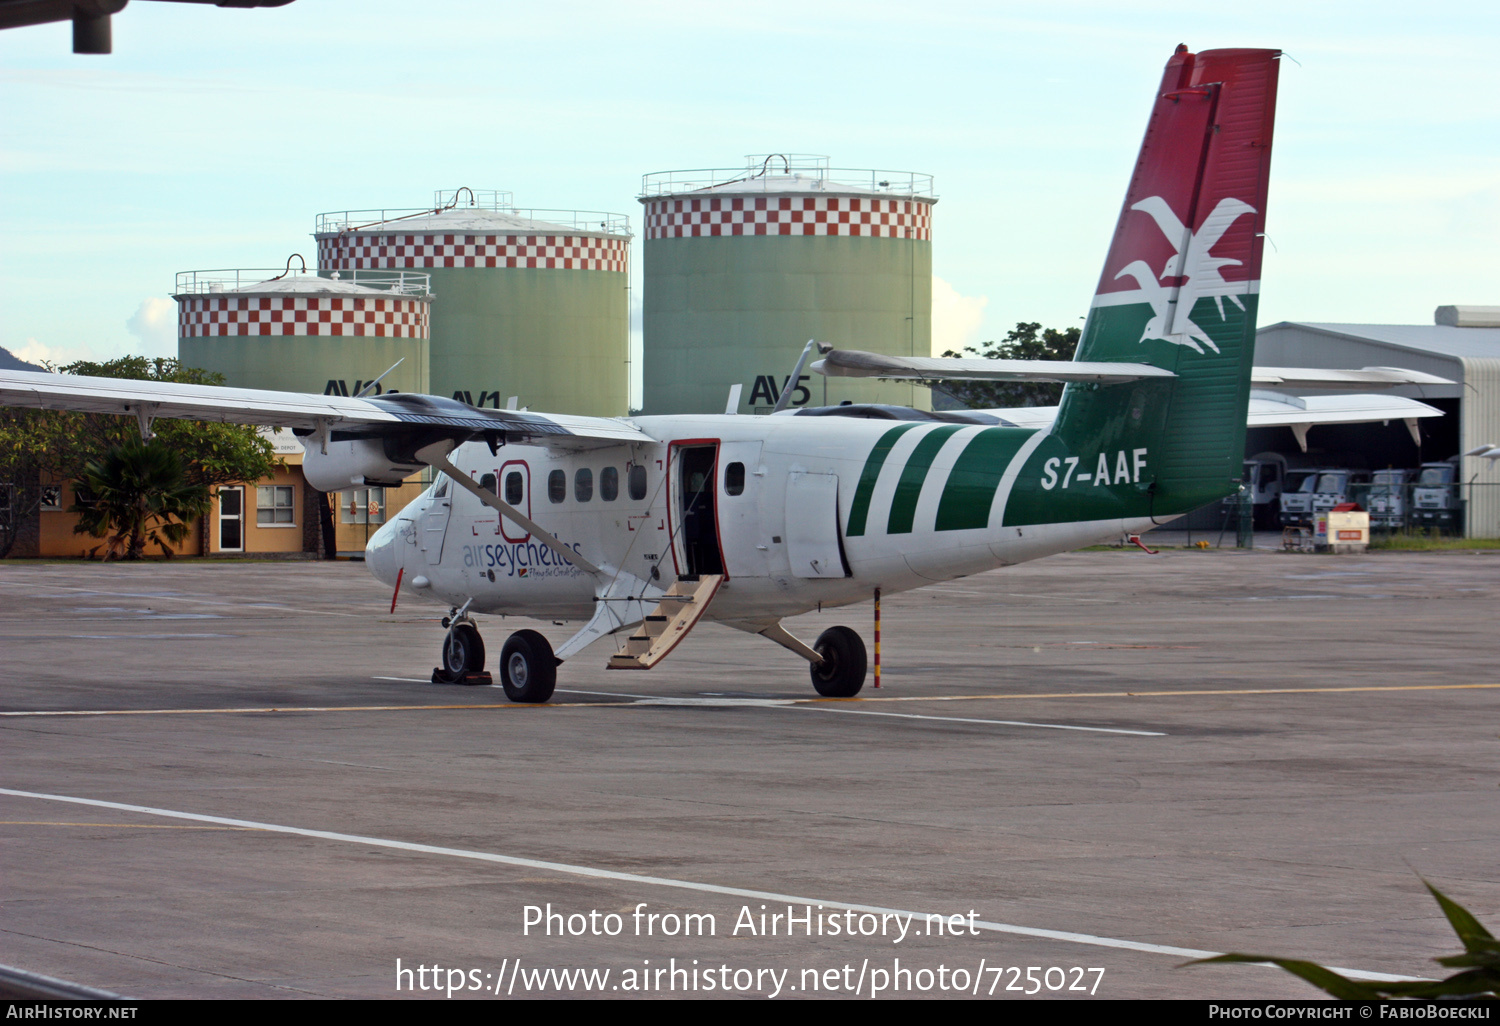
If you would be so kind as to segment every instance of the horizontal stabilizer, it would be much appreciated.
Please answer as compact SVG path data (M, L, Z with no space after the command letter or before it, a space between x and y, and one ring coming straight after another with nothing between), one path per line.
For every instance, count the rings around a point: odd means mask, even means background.
M1150 378L1173 378L1175 373L1147 365L1127 363L969 358L898 357L858 350L833 350L811 368L824 376L861 377L927 381L1074 382L1120 383ZM1252 367L1251 386L1266 388L1338 390L1371 390L1413 385L1450 385L1450 379L1404 368L1368 367L1357 369L1258 367Z
M919 357L897 357L870 352L835 349L813 364L811 369L826 376L924 380L1032 381L1057 383L1086 382L1117 384L1149 378L1168 379L1177 377L1172 371L1136 363L970 359Z
M1360 390L1391 388L1409 385L1451 385L1453 381L1438 376L1404 368L1386 367L1368 367L1356 369L1290 368L1257 366L1252 368L1252 387L1286 389Z
M1443 411L1418 400L1397 396L1362 394L1299 397L1256 389L1250 395L1247 416L1247 427L1257 428L1285 426L1300 429L1315 425L1366 423L1416 419L1443 416ZM978 411L992 415L1011 426L1037 429L1050 427L1057 414L1057 406L989 409Z

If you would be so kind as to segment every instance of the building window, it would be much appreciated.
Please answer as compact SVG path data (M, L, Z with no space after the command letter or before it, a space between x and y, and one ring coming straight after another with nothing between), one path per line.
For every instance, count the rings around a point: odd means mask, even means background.
M602 469L599 476L600 496L602 501L616 501L618 494L619 478L617 468L611 466Z
M256 518L258 526L295 525L294 486L271 485L270 486L257 486L257 511Z
M346 524L376 524L384 522L386 514L385 488L362 488L360 489L346 489L340 493L340 522Z
M550 471L548 478L548 498L551 503L562 503L566 496L566 474L562 469Z
M576 501L581 503L591 501L593 494L593 477L592 470L588 468L581 468L575 472L574 492Z

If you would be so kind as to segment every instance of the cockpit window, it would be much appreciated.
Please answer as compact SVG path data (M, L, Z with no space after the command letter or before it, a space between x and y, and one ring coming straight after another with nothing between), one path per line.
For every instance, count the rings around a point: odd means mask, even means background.
M433 498L437 499L447 497L449 482L447 476L440 476L434 486L433 493Z

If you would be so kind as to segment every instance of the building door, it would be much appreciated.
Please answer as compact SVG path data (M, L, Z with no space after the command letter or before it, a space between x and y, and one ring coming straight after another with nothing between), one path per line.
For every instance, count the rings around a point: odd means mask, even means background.
M233 552L244 551L244 487L220 487L218 491L219 513L219 527L218 550L224 552Z

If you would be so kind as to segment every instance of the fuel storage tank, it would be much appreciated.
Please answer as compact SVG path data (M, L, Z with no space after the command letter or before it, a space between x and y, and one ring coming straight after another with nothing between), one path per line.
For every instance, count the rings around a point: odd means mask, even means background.
M319 214L315 230L320 271L416 270L429 274L436 297L431 318L430 376L432 392L480 406L500 407L513 394L533 410L614 417L628 413L628 298L629 220L623 215L598 212L519 209L512 205L510 193L464 189L437 193L432 208L347 211Z
M178 350L181 364L222 373L228 386L351 396L389 370L372 391L428 392L429 313L432 297L426 273L406 271L342 272L326 277L301 273L262 269L199 270L178 273L174 298L179 302Z
M643 317L644 409L647 414L723 412L730 386L742 385L739 413L767 412L774 404L807 340L901 356L931 356L931 243L933 196L931 176L916 173L830 167L828 158L778 154L746 157L747 167L658 172L644 176L641 196L645 217ZM805 371L802 380L790 384L793 406L854 401L930 407L930 390L922 386L865 379L824 379Z

